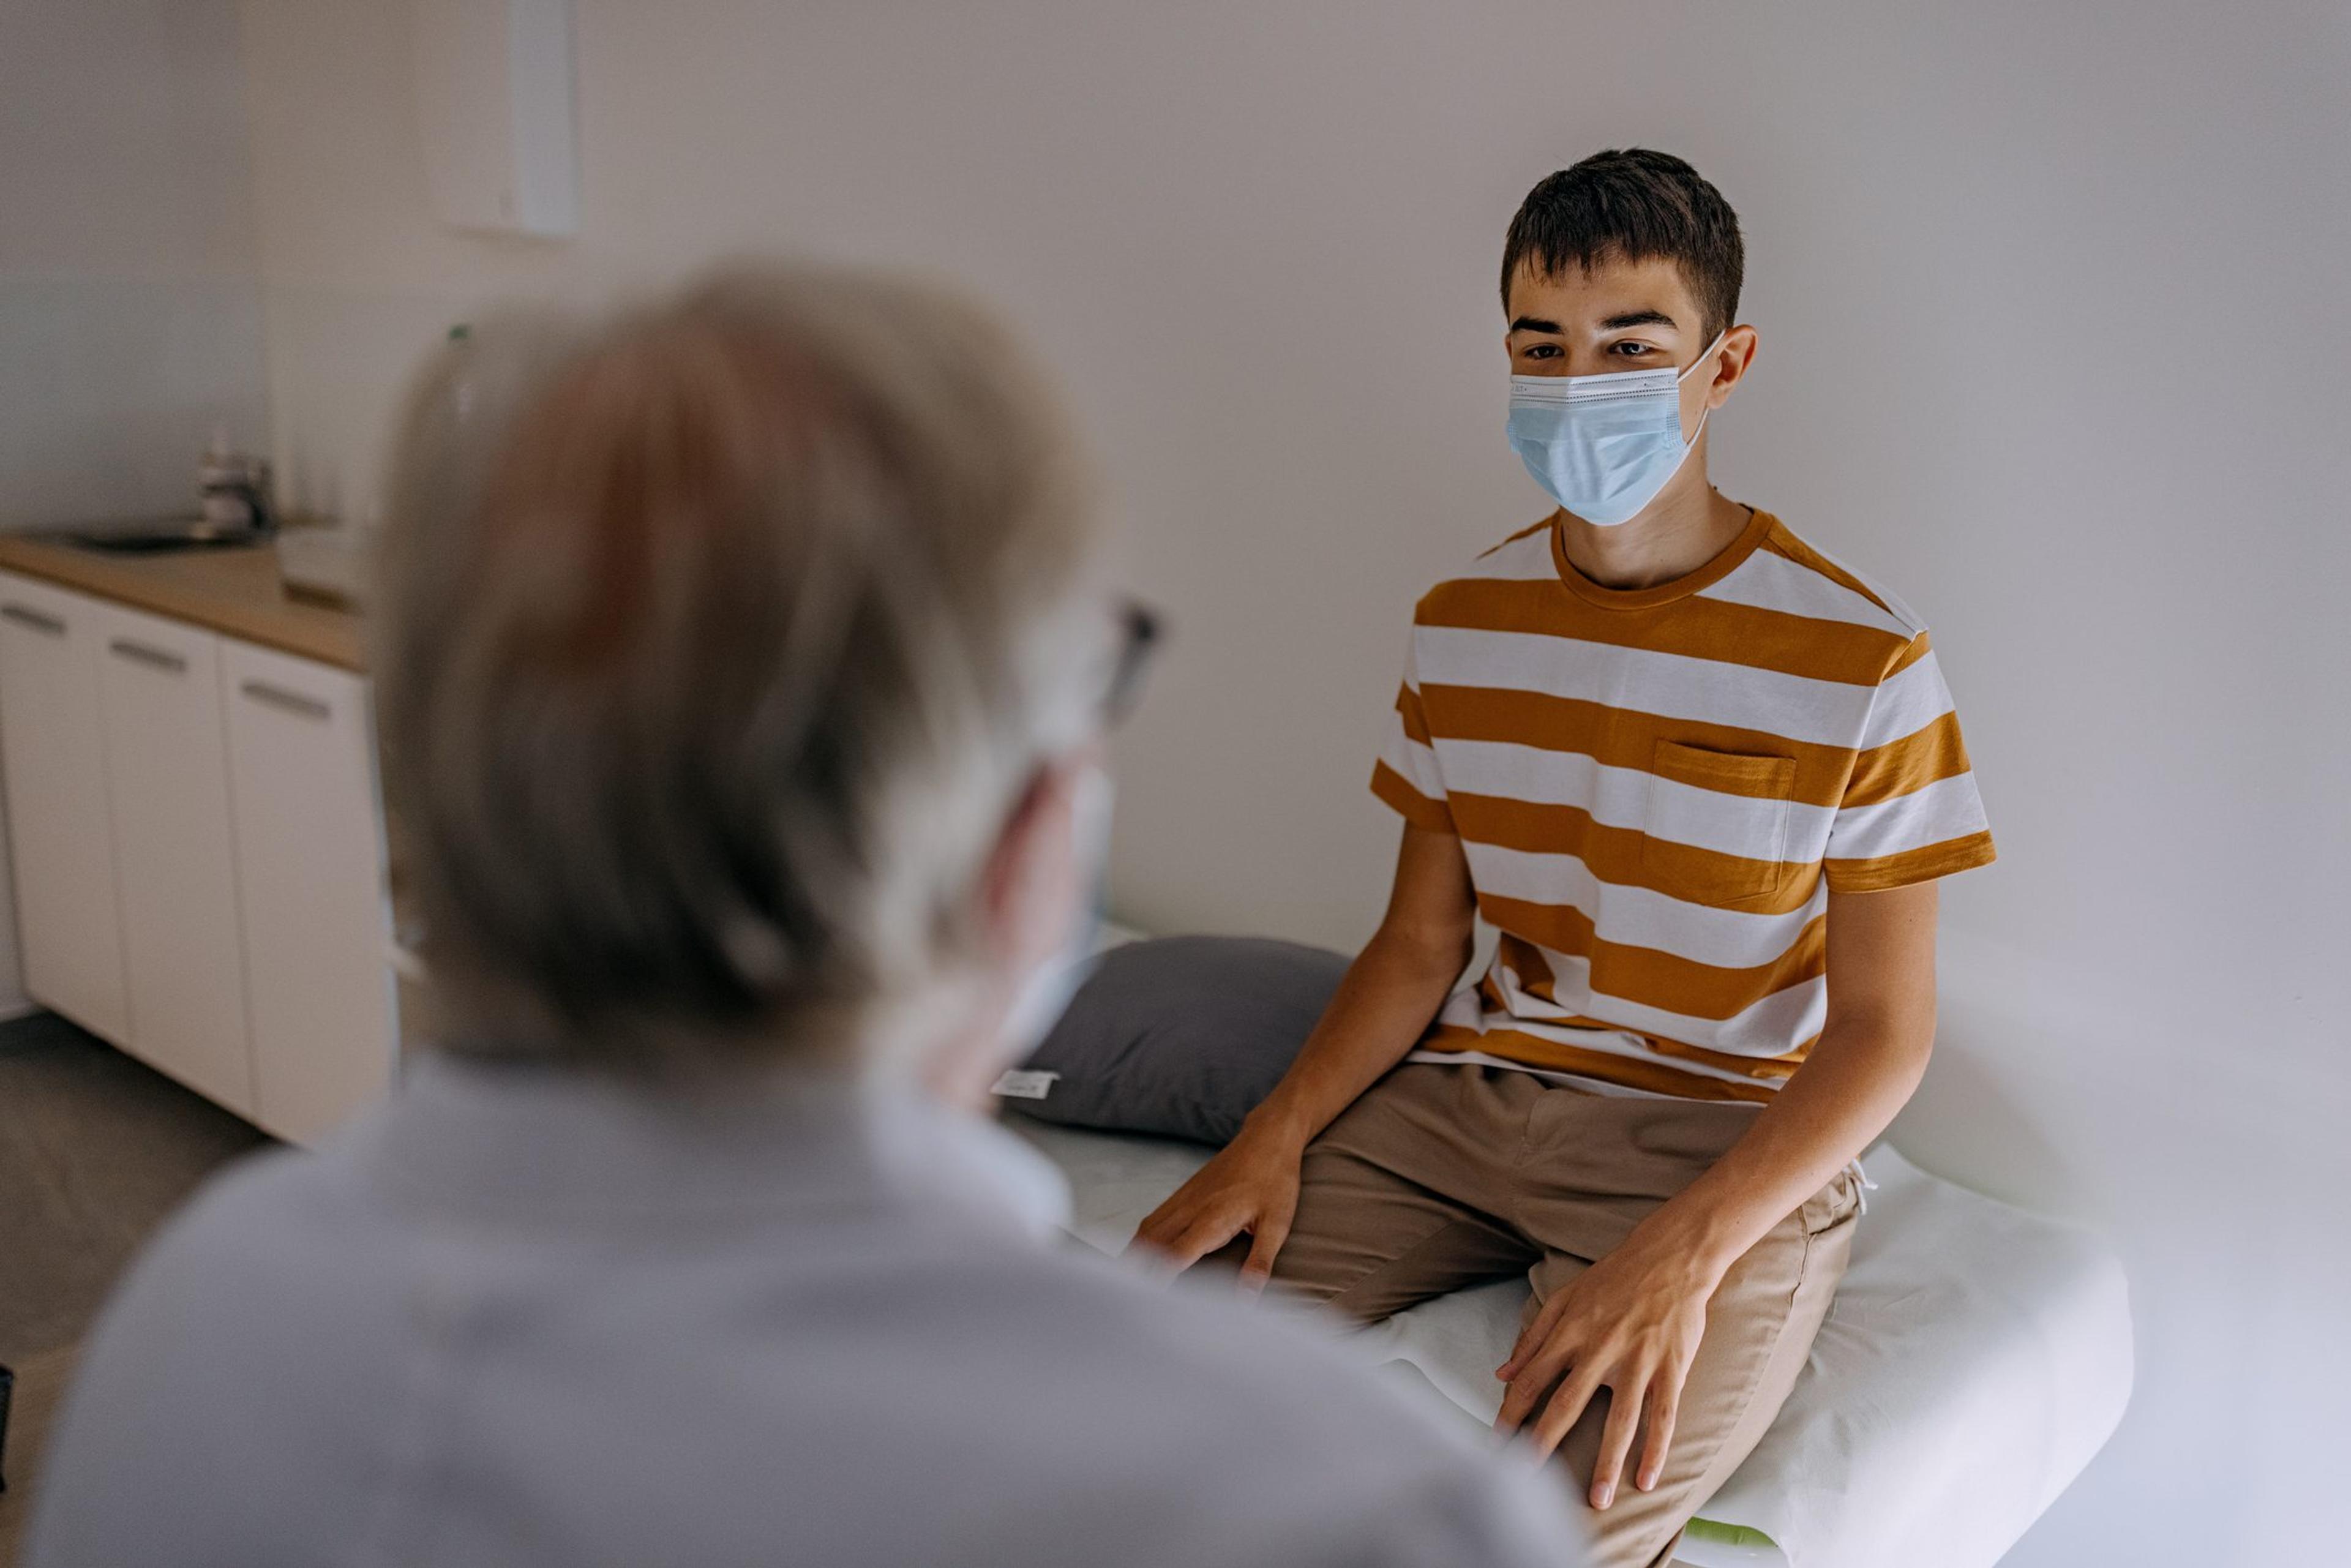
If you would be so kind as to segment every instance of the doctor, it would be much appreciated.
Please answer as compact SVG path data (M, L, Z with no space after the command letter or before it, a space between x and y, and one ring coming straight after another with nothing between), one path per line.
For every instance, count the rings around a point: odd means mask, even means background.
M61 1427L31 1544L31 1563L806 1564L1527 1564L1579 1560L1557 1488L1427 1424L1292 1328L1236 1305L1153 1290L1054 1239L1063 1196L1052 1169L973 1109L1041 1022L1102 841L1099 735L1130 687L1149 621L1116 604L1098 576L1096 520L1066 440L1011 344L964 307L861 276L749 269L601 325L491 328L431 367L399 437L375 657L384 763L454 1026L392 1098L315 1152L266 1155L211 1185L146 1253L103 1319Z

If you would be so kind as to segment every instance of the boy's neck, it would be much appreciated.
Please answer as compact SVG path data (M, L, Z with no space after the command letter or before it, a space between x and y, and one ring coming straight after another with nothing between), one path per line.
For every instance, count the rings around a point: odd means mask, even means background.
M1562 549L1571 565L1590 580L1608 590L1638 590L1667 583L1698 570L1734 541L1752 517L1752 509L1722 497L1708 481L1700 450L1648 507L1625 523L1604 528L1563 512L1560 513Z

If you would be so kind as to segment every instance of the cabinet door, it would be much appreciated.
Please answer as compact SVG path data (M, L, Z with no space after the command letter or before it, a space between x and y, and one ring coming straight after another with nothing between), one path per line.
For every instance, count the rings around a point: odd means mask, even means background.
M128 1014L108 801L97 646L99 604L76 594L12 575L0 574L0 779L4 777L26 994L119 1045L128 1038Z
M205 1095L249 1118L255 1112L246 1020L219 666L220 638L198 628L110 605L96 607L98 661L129 1006L129 1051Z
M266 1128L295 1142L310 1142L389 1086L397 1042L382 831L366 688L360 677L312 662L224 639L221 655L257 1121Z

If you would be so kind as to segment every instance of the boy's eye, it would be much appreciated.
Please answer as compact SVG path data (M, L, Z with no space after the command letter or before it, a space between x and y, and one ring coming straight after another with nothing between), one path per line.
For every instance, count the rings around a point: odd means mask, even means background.
M1557 345L1543 343L1538 343L1530 346L1522 351L1526 358L1539 360L1545 360L1558 358L1561 351Z
M1644 357L1655 352L1653 346L1635 341L1625 341L1612 345L1612 351L1626 357Z

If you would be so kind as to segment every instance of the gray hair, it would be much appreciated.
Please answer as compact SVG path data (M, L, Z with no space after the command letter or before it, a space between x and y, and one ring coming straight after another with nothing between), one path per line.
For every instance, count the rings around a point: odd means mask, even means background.
M746 266L725 269L675 298L598 323L516 319L450 344L424 371L396 444L372 650L387 793L428 932L426 954L455 1019L450 1047L651 1070L742 1059L800 1045L849 1045L875 1009L922 992L977 952L973 892L987 856L1046 756L1085 739L1111 653L1112 615L1094 584L1098 521L1070 438L1023 354L977 310L926 288L847 271Z

